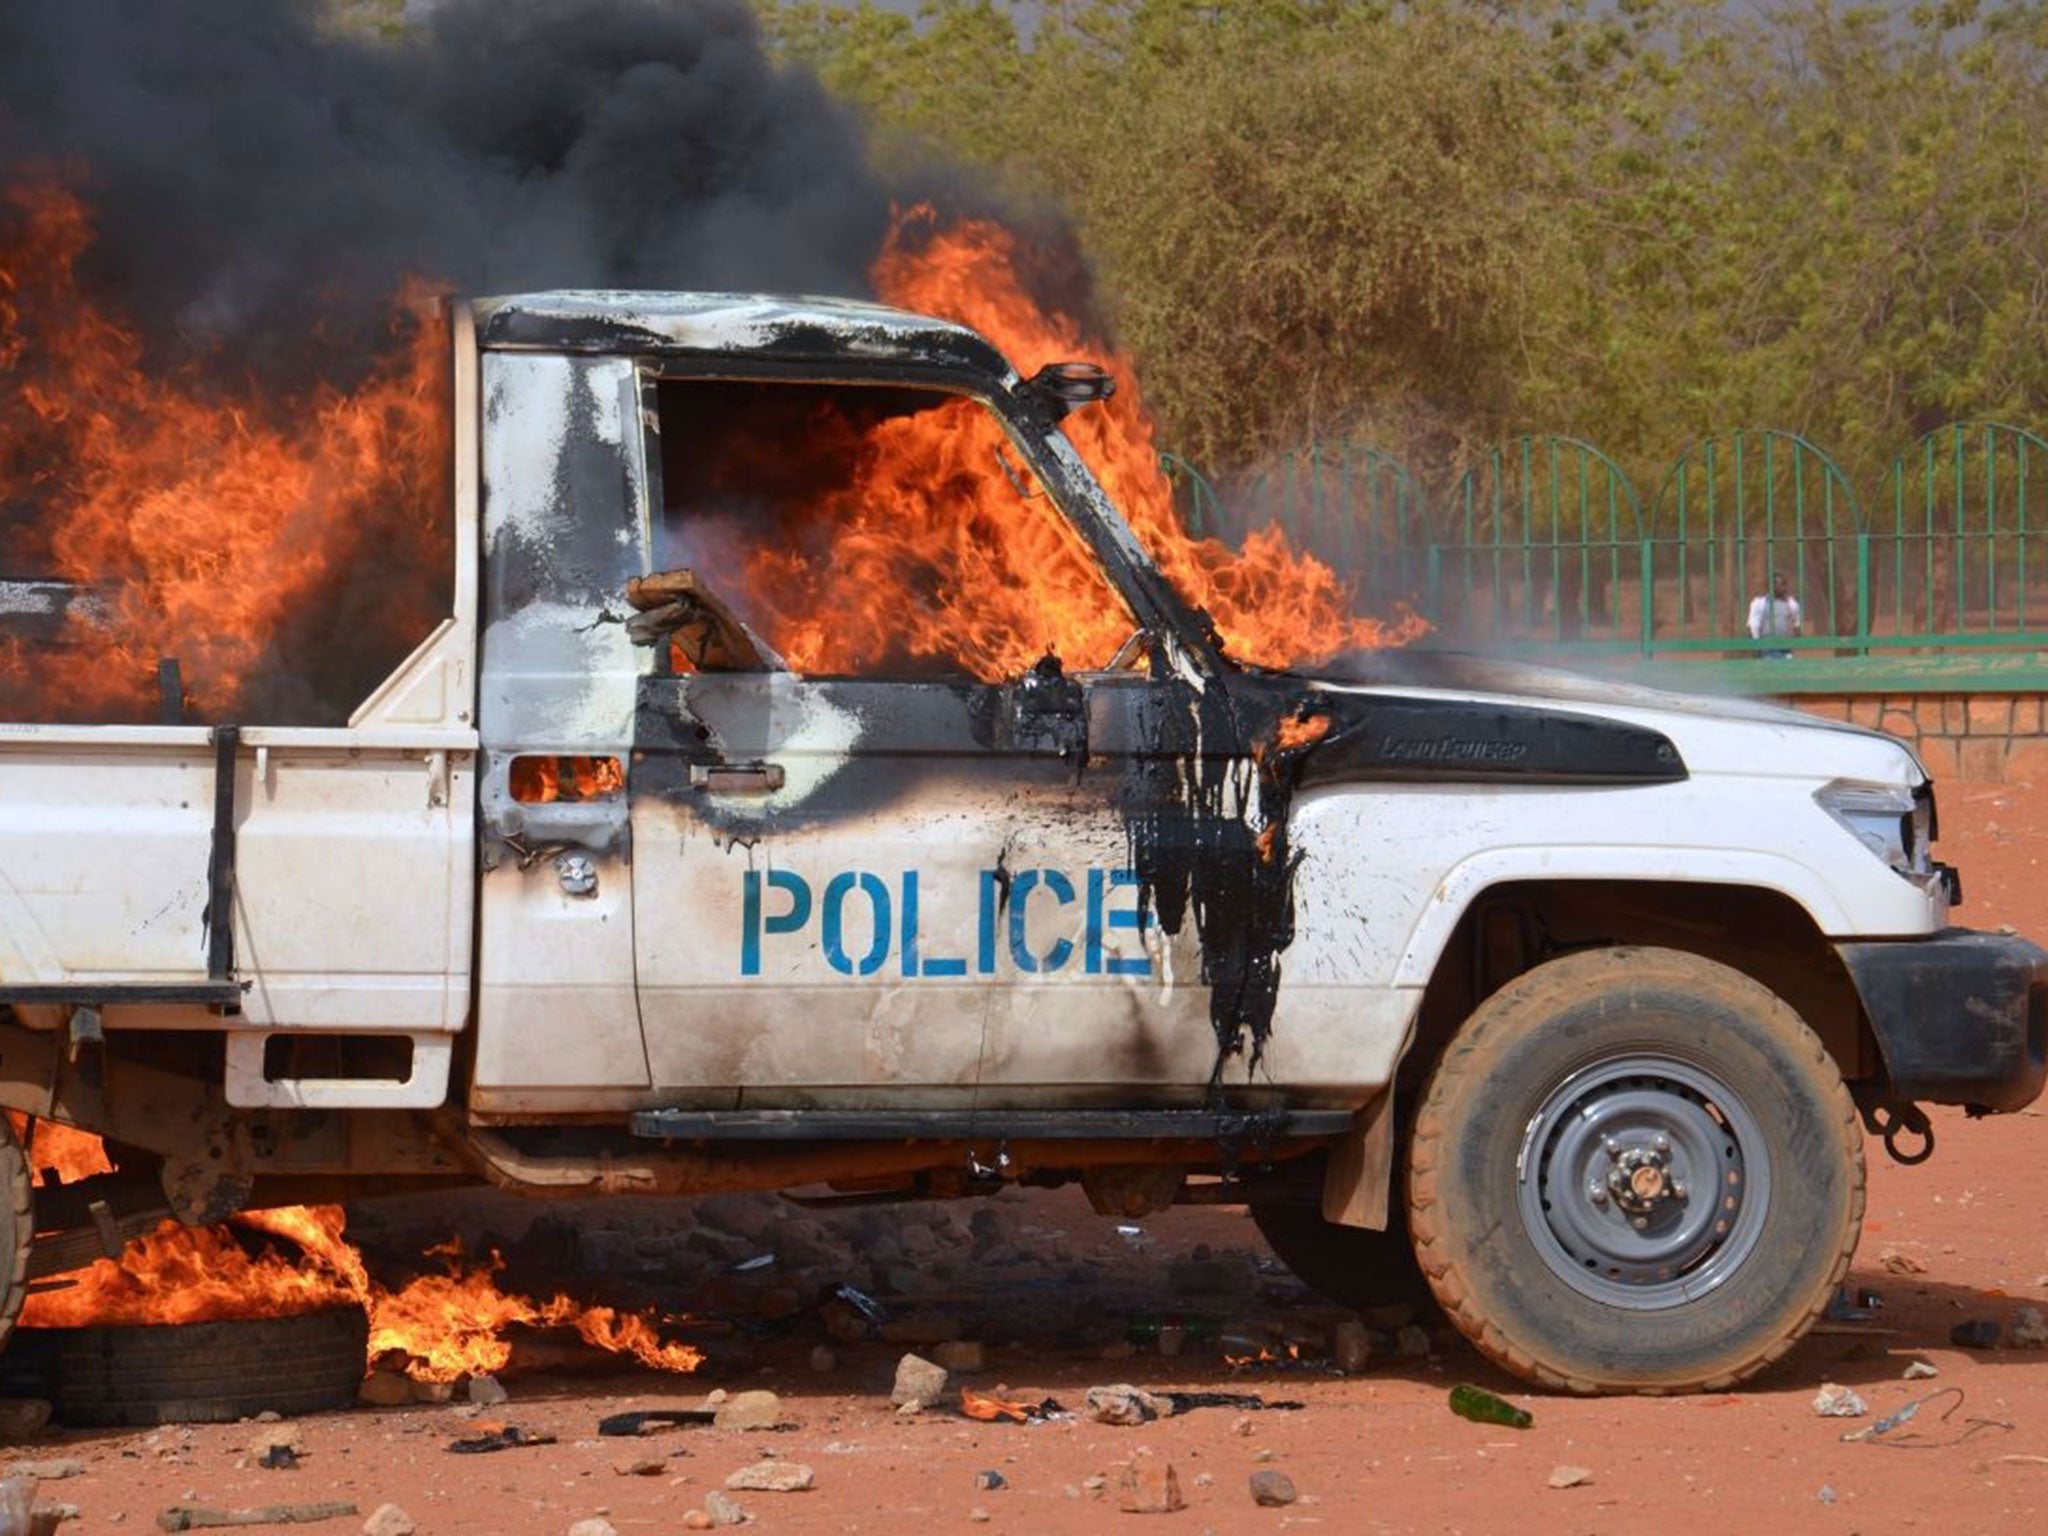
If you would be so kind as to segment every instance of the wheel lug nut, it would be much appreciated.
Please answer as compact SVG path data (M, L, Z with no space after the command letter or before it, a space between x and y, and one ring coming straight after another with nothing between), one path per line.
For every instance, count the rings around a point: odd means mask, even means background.
M1670 1143L1668 1136L1660 1133L1653 1138L1653 1147L1660 1152L1669 1151Z
M1631 1219L1631 1226L1638 1230L1644 1230L1647 1226L1647 1218L1638 1216Z
M1686 1186L1681 1182L1675 1180L1670 1183L1670 1193L1673 1198L1682 1201L1687 1198Z
M1602 1205L1606 1204L1608 1197L1606 1189L1598 1183L1588 1185L1587 1193L1590 1200L1597 1205Z
M1611 1137L1603 1137L1602 1146L1610 1158L1617 1161L1622 1153L1623 1149L1619 1143Z

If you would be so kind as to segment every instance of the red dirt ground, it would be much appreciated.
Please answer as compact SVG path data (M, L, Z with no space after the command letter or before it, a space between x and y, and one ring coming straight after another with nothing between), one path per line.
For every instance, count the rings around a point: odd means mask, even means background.
M422 1531L560 1535L575 1521L603 1513L623 1536L667 1536L724 1476L764 1452L815 1468L814 1492L737 1495L763 1532L958 1530L976 1526L1048 1536L1151 1524L1084 1486L1141 1448L1173 1461L1189 1508L1155 1519L1163 1530L1574 1532L1803 1529L1819 1533L2028 1530L2048 1507L2048 1353L1962 1351L1947 1342L1954 1322L2048 1304L2048 1128L2039 1109L1982 1123L1941 1113L1937 1156L1922 1168L1897 1168L1871 1143L1867 1229L1851 1280L1882 1295L1875 1332L1813 1336L1763 1379L1720 1397L1579 1401L1527 1393L1463 1348L1375 1365L1356 1379L1304 1372L1232 1373L1210 1344L1109 1362L1034 1319L1031 1294L1119 1317L1137 1283L1201 1243L1217 1252L1260 1245L1248 1220L1235 1209L1185 1209L1148 1221L1138 1250L1066 1192L1011 1203L1049 1259L1020 1292L1011 1338L990 1337L989 1369L969 1384L1077 1405L1089 1384L1127 1380L1153 1388L1249 1390L1305 1403L1301 1412L1207 1410L1128 1430L1082 1422L1034 1427L978 1426L940 1412L900 1419L886 1401L898 1347L875 1343L848 1350L834 1372L814 1375L806 1361L814 1333L760 1346L685 1381L649 1376L509 1376L514 1400L488 1417L559 1436L559 1444L475 1458L448 1455L444 1445L476 1424L449 1408L362 1410L303 1421L304 1467L273 1473L246 1463L251 1425L47 1435L13 1455L83 1458L84 1475L43 1485L42 1500L80 1505L79 1532L149 1529L158 1508L183 1499L233 1507L337 1498L402 1505ZM2048 807L2027 787L1950 785L1943 796L1944 854L1962 865L1969 896L1962 919L2048 937ZM597 1440L596 1419L619 1408L690 1404L711 1387L776 1389L800 1427L772 1435L686 1430L638 1441ZM1936 1388L1962 1388L1962 1408L1926 1438L1950 1439L1970 1417L2010 1424L1937 1449L1842 1443L1842 1431L1872 1423L1816 1418L1810 1400L1826 1380L1853 1384L1878 1416ZM1527 1433L1471 1424L1446 1411L1446 1388L1467 1379L1507 1394L1536 1416ZM1255 1508L1246 1479L1266 1465L1289 1473L1302 1497L1288 1509ZM618 1475L617 1457L652 1453L671 1459L661 1477ZM1559 1491L1546 1485L1554 1467L1590 1468L1591 1482ZM1891 1273L1879 1258L1888 1249L1925 1264L1925 1273ZM1916 1356L1940 1367L1934 1382L1900 1380ZM982 1469L1001 1471L1008 1488L977 1491ZM353 1533L361 1517L303 1529Z

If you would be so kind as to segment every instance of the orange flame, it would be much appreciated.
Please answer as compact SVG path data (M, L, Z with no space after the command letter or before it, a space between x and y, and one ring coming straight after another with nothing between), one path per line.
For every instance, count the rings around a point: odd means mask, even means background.
M962 1388L961 1395L961 1411L968 1418L991 1422L1005 1420L1022 1423L1030 1420L1038 1410L1038 1405L1021 1401L1012 1401L980 1395Z
M290 1315L338 1305L363 1305L370 1317L369 1359L402 1352L415 1379L441 1381L500 1370L512 1355L507 1333L513 1326L573 1328L588 1344L659 1370L687 1373L701 1363L701 1353L687 1344L665 1341L648 1318L600 1306L585 1306L562 1294L541 1302L501 1290L494 1281L501 1261L466 1269L452 1246L435 1251L449 1261L445 1272L420 1276L393 1291L371 1278L357 1249L343 1237L345 1217L340 1207L294 1207L245 1214L237 1224L287 1238L302 1251L302 1259L242 1245L229 1228L190 1229L172 1221L130 1244L119 1260L102 1260L66 1279L76 1283L28 1296L20 1320L27 1327L50 1327L187 1322ZM97 1149L97 1138L65 1126L67 1147ZM51 1122L38 1122L36 1142L41 1145Z
M33 1180L38 1186L48 1183L67 1184L85 1178L113 1171L100 1138L57 1121L38 1118L31 1127L27 1116L15 1111L6 1112L18 1142L23 1144Z
M435 617L412 612L434 589L418 573L391 575L389 541L402 540L425 574L437 577L448 559L445 497L437 494L447 464L446 345L436 326L418 323L424 293L407 293L395 314L393 347L350 392L317 382L293 398L270 398L250 384L228 393L185 370L167 379L143 373L137 336L79 292L75 268L92 243L92 219L75 196L48 181L0 189L0 503L21 498L38 508L33 545L6 553L95 593L97 612L68 614L58 644L29 651L19 639L0 639L0 717L146 718L154 706L157 659L176 657L195 705L216 718L234 711L283 627L353 562L375 553L390 636L338 635L320 641L353 647L378 637L395 658Z
M1165 573L1188 599L1207 609L1232 655L1257 664L1279 666L1325 658L1342 650L1402 644L1428 626L1411 613L1388 625L1352 613L1351 594L1328 566L1307 552L1296 552L1277 524L1253 531L1241 551L1187 534L1174 507L1171 487L1160 467L1154 429L1128 357L1092 342L1074 318L1045 311L1029 297L1021 280L1016 236L988 221L966 221L941 230L931 209L918 206L900 217L874 272L877 288L890 302L964 323L990 339L1026 377L1048 362L1067 360L1093 361L1117 378L1117 391L1108 401L1076 410L1063 425L1075 447Z
M611 757L526 755L513 759L508 782L513 799L522 803L587 802L615 795L624 789L624 773L619 759Z
M849 480L804 510L832 533L827 548L797 538L759 545L748 558L745 582L751 610L770 643L799 671L853 672L892 653L951 661L989 682L1018 675L1054 645L1071 664L1103 665L1132 631L1135 622L988 412L963 399L883 421L860 432L828 413L808 425L809 451L853 465ZM1109 495L1183 595L1208 609L1232 654L1269 666L1323 658L1345 649L1403 643L1428 627L1410 613L1387 625L1352 614L1350 593L1326 564L1292 547L1277 526L1255 531L1239 551L1185 532L1158 460L1153 428L1126 357L1090 342L1077 320L1041 308L1025 290L1015 236L990 221L966 221L942 229L929 207L901 214L872 273L878 291L893 304L965 323L990 340L1027 376L1049 361L1093 361L1117 376L1117 393L1068 417L1064 428Z

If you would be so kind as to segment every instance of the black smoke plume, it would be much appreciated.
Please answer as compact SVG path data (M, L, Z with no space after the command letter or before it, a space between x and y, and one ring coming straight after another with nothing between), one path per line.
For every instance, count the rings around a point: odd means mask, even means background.
M290 384L315 344L330 363L369 353L385 336L389 300L401 277L418 276L473 294L559 286L763 289L860 296L888 220L890 193L867 165L859 126L810 75L771 63L747 7L732 0L443 0L414 34L389 43L325 30L309 0L18 0L0 7L0 176L54 168L95 208L100 236L83 273L92 292L139 326L155 367L194 356Z

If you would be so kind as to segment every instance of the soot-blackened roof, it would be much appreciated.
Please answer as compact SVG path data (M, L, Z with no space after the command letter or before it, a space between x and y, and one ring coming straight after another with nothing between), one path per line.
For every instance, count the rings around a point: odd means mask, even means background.
M826 365L843 362L869 369L895 365L914 370L967 371L1003 380L1012 371L999 352L975 332L957 324L873 303L754 294L570 290L479 299L473 304L481 345L487 349L670 355L689 359L747 358L759 361Z

